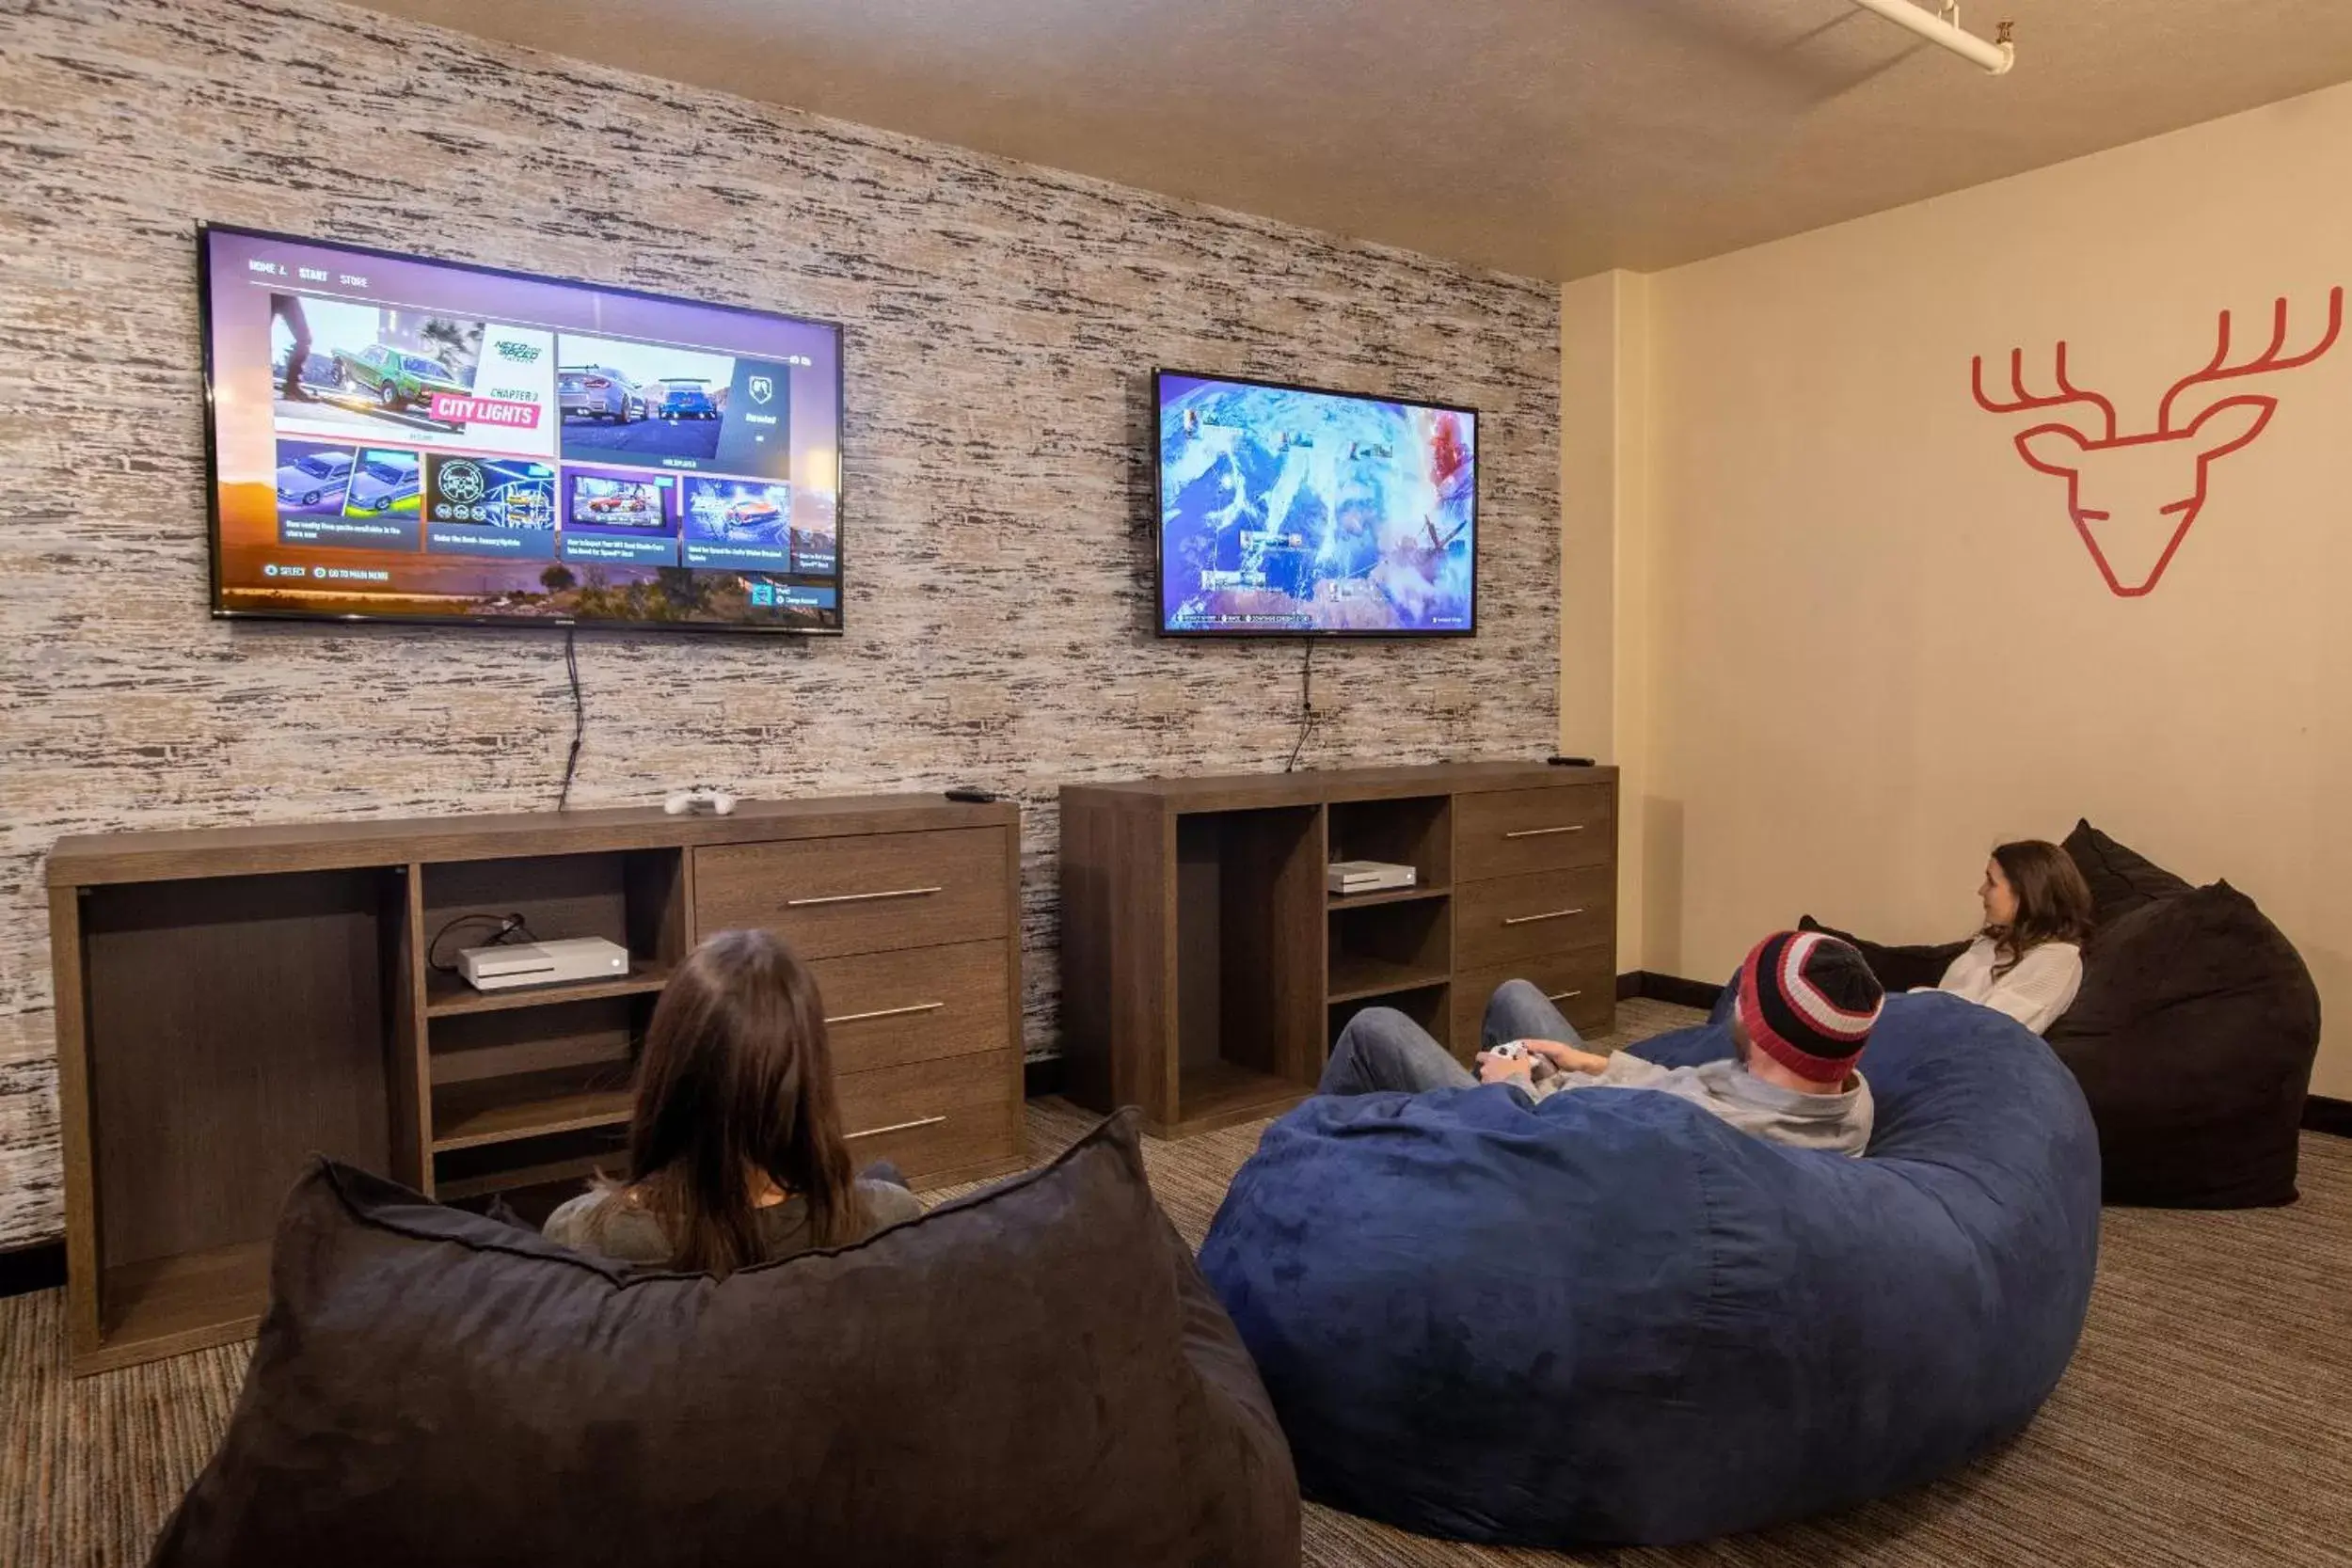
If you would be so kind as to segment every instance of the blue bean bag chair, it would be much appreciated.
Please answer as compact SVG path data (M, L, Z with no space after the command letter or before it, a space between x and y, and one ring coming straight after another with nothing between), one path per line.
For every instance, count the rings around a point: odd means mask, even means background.
M1877 1101L1874 1138L1865 1158L1793 1150L1745 1136L1693 1105L1654 1091L1585 1089L1534 1103L1509 1086L1310 1100L1275 1124L1233 1182L1200 1256L1272 1394L1309 1497L1424 1533L1482 1542L1553 1546L1683 1543L1845 1507L1936 1478L2024 1429L2064 1371L2079 1336L2094 1275L2100 1213L2099 1148L2081 1091L2043 1042L2003 1016L1943 994L1891 995L1862 1064ZM1674 1066L1730 1053L1721 1022L1643 1042L1640 1054Z

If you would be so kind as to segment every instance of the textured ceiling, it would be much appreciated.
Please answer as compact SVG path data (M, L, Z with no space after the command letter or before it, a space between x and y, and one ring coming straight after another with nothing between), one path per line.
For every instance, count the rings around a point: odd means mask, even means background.
M2002 17L2017 22L2018 68L1996 79L1842 0L375 0L374 8L538 48L1513 272L1567 279L1614 264L1650 270L1868 213L2352 79L2352 5L2344 0L1966 0L1963 24L1987 37Z

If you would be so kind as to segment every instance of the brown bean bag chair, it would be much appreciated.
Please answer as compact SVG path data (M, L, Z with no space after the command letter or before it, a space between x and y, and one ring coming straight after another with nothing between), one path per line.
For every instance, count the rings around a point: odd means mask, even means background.
M2082 990L2045 1038L2080 1082L2099 1130L2106 1202L2217 1210L2294 1202L2302 1111L2320 1035L2319 1001L2308 971L2293 945L2247 896L2224 881L2199 889L2084 823L2063 842L2092 891L2098 924L2087 950ZM1934 984L1965 942L1898 948L1836 933L1853 942L1888 989Z
M1300 1550L1298 1494L1288 1448L1235 1329L1149 1192L1130 1119L1106 1121L1053 1164L849 1247L750 1268L722 1279L611 1264L322 1159L294 1191L275 1239L271 1305L229 1433L157 1544L158 1568L270 1564L683 1568L940 1564L1296 1564Z

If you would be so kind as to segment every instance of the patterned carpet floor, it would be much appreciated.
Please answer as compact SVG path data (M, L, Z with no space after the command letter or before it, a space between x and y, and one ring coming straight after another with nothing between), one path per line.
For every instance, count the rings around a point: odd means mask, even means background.
M2033 1427L2014 1444L1938 1484L1839 1515L1692 1547L1560 1554L1486 1549L1422 1539L1314 1506L1307 1509L1304 1562L1317 1568L1587 1563L1613 1568L2118 1568L2352 1567L2352 1140L2305 1135L2301 1202L2288 1209L2223 1214L2109 1210L2088 1331L2069 1373ZM135 1565L225 1429L247 1355L246 1346L227 1347L79 1381L68 1375L61 1291L0 1300L0 1565ZM1146 1148L1153 1187L1178 1227L1198 1245L1233 1173L1254 1149L1263 1123ZM1041 1161L1064 1147L1093 1118L1050 1099L1029 1105L1030 1150ZM1692 1020L1686 1010L1638 1000L1620 1007L1618 1046Z

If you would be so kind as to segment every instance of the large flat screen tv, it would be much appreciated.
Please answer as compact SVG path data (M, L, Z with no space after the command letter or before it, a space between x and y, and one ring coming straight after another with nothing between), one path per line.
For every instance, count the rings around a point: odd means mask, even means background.
M214 614L493 625L611 625L678 629L839 632L843 624L838 452L842 408L842 332L832 324L214 225L199 234L212 487Z
M1475 409L1319 390L1282 384L1156 371L1159 631L1169 636L1376 637L1464 636L1474 633L1476 597L1477 417Z

